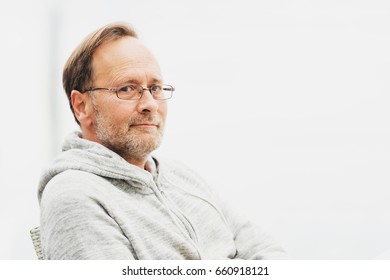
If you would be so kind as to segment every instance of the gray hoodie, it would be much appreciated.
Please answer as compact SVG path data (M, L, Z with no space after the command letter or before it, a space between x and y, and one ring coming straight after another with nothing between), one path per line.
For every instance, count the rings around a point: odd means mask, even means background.
M150 161L155 164L155 172L149 172L130 164L118 155L100 144L82 139L80 132L74 132L66 140L63 147L63 152L49 169L44 172L40 182L38 194L41 210L41 240L45 259L272 259L284 258L284 251L268 236L245 219L234 214L229 207L224 206L203 180L196 173L176 162L154 159Z

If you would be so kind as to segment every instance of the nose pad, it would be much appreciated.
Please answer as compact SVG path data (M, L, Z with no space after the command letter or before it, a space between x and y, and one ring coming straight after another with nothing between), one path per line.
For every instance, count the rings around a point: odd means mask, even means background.
M152 97L154 99L152 95L151 90L149 88L145 88L141 86L142 87L139 91L140 96L141 94L140 99L142 99L145 94L145 91L147 91L146 95L148 95L148 92Z

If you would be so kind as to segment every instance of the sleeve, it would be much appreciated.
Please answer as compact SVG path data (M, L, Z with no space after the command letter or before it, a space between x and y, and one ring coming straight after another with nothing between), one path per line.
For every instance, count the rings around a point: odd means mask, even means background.
M237 252L235 259L259 260L264 259L276 260L277 259L287 259L287 254L278 242L267 233L260 227L249 220L236 210L232 209L232 206L222 205L222 211L228 225L232 231Z
M287 253L278 242L258 225L249 220L245 215L224 200L211 188L199 177L204 182L213 198L222 217L233 235L234 242L236 247L236 254L234 259L259 260L266 259L272 260L281 259L287 259L288 257Z
M64 259L68 260L85 259L89 259L93 260L100 259L134 259L130 241L123 233L120 227L111 214L110 210L100 198L96 189L96 180L94 181L90 178L80 178L80 176L65 176L63 173L53 178L46 187L42 196L41 203L41 239L43 251L45 259Z
M234 259L261 260L262 259L287 259L288 257L281 245L272 237L256 224L251 221L244 215L223 200L207 182L197 173L185 165L181 163L175 168L181 171L188 185L195 185L194 190L184 190L199 197L213 205L221 217L225 222L233 237L236 249L236 254Z

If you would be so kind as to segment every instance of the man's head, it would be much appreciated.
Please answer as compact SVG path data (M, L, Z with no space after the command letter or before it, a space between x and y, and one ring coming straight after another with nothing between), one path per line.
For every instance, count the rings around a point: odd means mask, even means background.
M82 129L83 138L100 143L117 153L133 164L142 165L148 155L159 146L162 138L167 110L166 100L158 100L146 89L163 83L158 63L150 52L137 38L136 34L132 28L124 24L113 24L104 27L93 33L74 51L65 66L63 76L63 84L76 120ZM130 100L121 99L129 88L119 91L118 89L128 85L133 85L138 87L140 94Z

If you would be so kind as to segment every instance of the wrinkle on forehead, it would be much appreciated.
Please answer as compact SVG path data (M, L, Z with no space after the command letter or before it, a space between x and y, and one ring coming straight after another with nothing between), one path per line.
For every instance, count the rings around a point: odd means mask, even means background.
M134 83L144 85L142 84L149 85L147 84L163 83L163 79L161 75L159 70L148 68L130 68L126 67L112 73L112 78L111 82L115 85L119 85L127 83L132 84Z
M148 83L152 80L162 80L160 68L156 60L152 54L138 39L131 37L125 37L117 40L108 42L99 47L94 54L92 59L93 79L93 83L119 83L128 79L141 79L143 83Z

